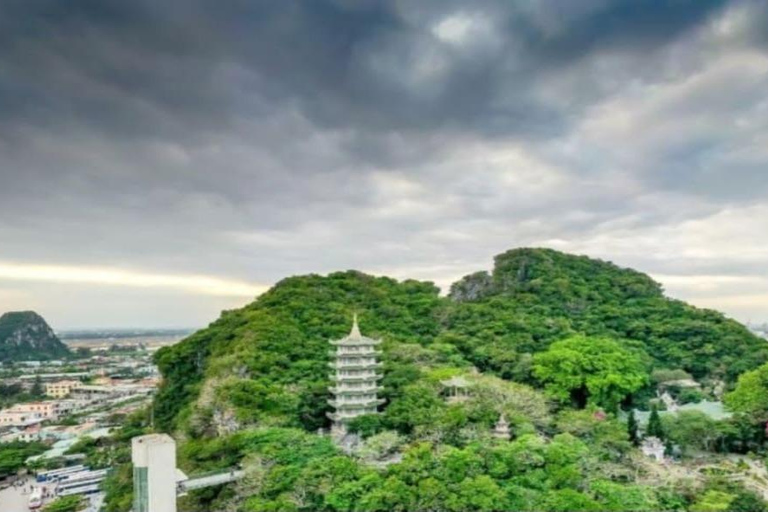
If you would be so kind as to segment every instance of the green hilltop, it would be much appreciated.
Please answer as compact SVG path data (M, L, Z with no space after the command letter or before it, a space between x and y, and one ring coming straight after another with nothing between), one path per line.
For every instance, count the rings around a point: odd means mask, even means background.
M47 360L67 357L70 353L68 347L62 342L58 338L50 327L40 315L32 311L24 311L20 312L9 312L0 316L0 362L32 360Z
M222 313L219 319L176 345L161 349L155 358L164 378L153 407L154 425L185 440L180 448L180 464L190 471L223 468L240 462L255 480L232 491L206 491L184 498L190 509L285 510L634 510L672 509L671 501L696 499L677 490L651 488L636 480L632 441L615 413L631 406L646 408L656 392L651 374L691 375L706 387L731 386L739 375L768 361L768 345L741 325L713 311L699 309L664 296L661 286L644 274L605 262L546 249L516 249L496 256L493 271L473 273L454 284L445 298L432 283L372 276L354 271L286 278L246 307ZM364 446L353 456L344 455L316 430L328 427L330 341L348 334L353 312L357 312L364 335L383 339L383 404L379 414L358 418L351 427L365 437ZM472 383L472 398L462 403L447 402L441 381L459 374ZM488 436L501 413L510 421L514 440L501 442ZM734 499L749 499L733 490Z
M551 343L577 333L612 337L644 351L656 367L682 369L699 378L733 380L741 373L768 361L768 345L744 326L714 311L700 309L664 296L660 285L644 274L598 260L545 249L516 249L496 256L493 272L471 274L453 285L446 299L432 283L370 276L354 271L286 278L246 307L223 313L220 319L175 346L163 349L156 359L166 380L155 405L157 418L165 428L173 427L198 394L205 379L239 377L238 386L251 386L258 396L290 394L291 411L282 411L309 429L327 424L321 405L327 394L328 341L347 334L353 312L358 312L364 333L385 339L385 362L405 351L436 364L475 365L480 371L523 382L530 381L530 355L545 350ZM395 393L395 375L386 371L385 393ZM256 415L263 404L247 404L247 409Z

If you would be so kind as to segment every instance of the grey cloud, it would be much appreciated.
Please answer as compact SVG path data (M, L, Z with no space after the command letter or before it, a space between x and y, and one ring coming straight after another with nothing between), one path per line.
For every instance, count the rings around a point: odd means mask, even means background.
M732 73L659 104L665 92L703 73L719 60L746 53L765 55L764 37L756 24L768 11L761 2L693 0L655 2L591 0L577 2L439 1L382 0L159 2L0 0L0 261L112 266L155 272L201 273L268 283L289 274L355 268L444 280L487 265L491 255L517 245L550 244L609 258L613 252L627 263L660 273L685 271L682 259L627 256L623 248L661 228L711 216L724 209L762 201L766 155L756 150L768 131L759 115L764 96L759 71L751 83L734 83ZM630 128L586 131L587 121L615 101ZM715 38L709 25L735 8L750 14L734 36ZM722 259L697 262L699 271L726 273ZM755 261L741 261L728 271L754 272ZM95 290L77 291L86 305L98 303ZM720 119L747 120L737 130ZM205 309L199 302L190 303L190 316ZM155 305L183 298L158 296ZM70 313L84 319L85 305ZM120 303L125 310L137 294Z
M568 113L554 111L533 93L537 80L591 54L619 50L642 55L680 35L724 4L709 0L667 2L647 10L642 2L586 2L581 9L543 2L533 13L514 3L403 2L398 9L392 2L237 2L66 2L5 0L0 55L5 65L0 85L5 101L4 120L34 119L38 122L66 121L135 136L190 133L191 129L219 129L241 115L259 115L275 106L273 101L295 102L316 124L382 130L417 129L451 126L505 133L551 133L566 121ZM453 51L435 37L429 29L444 16L475 10L488 12L502 42L497 50L468 57ZM431 58L441 60L436 76L426 80L415 77ZM404 16L413 8L430 11L416 23ZM561 25L552 31L540 22L549 19Z

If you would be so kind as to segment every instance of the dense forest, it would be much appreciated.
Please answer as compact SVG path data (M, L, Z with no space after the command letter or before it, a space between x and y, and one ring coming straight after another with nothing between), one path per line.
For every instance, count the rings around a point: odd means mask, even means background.
M198 491L183 499L185 510L297 510L362 511L423 510L765 510L761 498L733 482L714 479L698 486L662 485L639 477L637 425L626 421L626 410L656 408L656 389L662 374L695 379L707 389L733 389L740 374L747 372L727 401L745 413L719 423L687 413L651 425L670 447L742 452L760 449L765 436L756 421L768 403L756 403L746 386L764 382L751 374L768 361L768 346L744 327L714 311L702 310L664 296L660 285L646 275L601 261L544 249L518 249L496 256L493 271L471 274L453 285L447 298L431 283L369 276L355 271L287 278L243 309L225 312L218 320L175 346L163 348L155 358L165 379L153 406L155 426L180 440L180 466L191 472L242 465L248 476L233 486ZM353 456L343 453L316 430L327 428L329 340L347 335L355 311L364 334L384 340L381 414L359 417L351 427L365 438ZM446 400L443 381L459 374L471 384L470 398L459 403ZM501 414L511 422L512 440L499 440L490 434ZM705 447L700 434L702 428L709 432Z

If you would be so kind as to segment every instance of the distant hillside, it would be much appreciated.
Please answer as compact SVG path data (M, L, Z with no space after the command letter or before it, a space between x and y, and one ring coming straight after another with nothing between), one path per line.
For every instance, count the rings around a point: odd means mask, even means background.
M36 313L31 311L11 312L3 314L0 318L0 361L41 360L63 358L70 354L69 350L58 338L50 327L42 317Z

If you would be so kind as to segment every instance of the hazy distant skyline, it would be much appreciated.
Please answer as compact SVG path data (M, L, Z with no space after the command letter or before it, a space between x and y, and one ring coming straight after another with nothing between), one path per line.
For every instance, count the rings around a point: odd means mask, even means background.
M514 247L539 246L593 256L651 274L674 297L722 311L740 320L768 321L768 2L761 0L693 0L643 1L361 0L176 2L97 0L0 0L0 311L35 309L56 328L204 326L222 310L240 306L284 276L349 269L433 281L444 287L466 273L491 268L493 255Z

